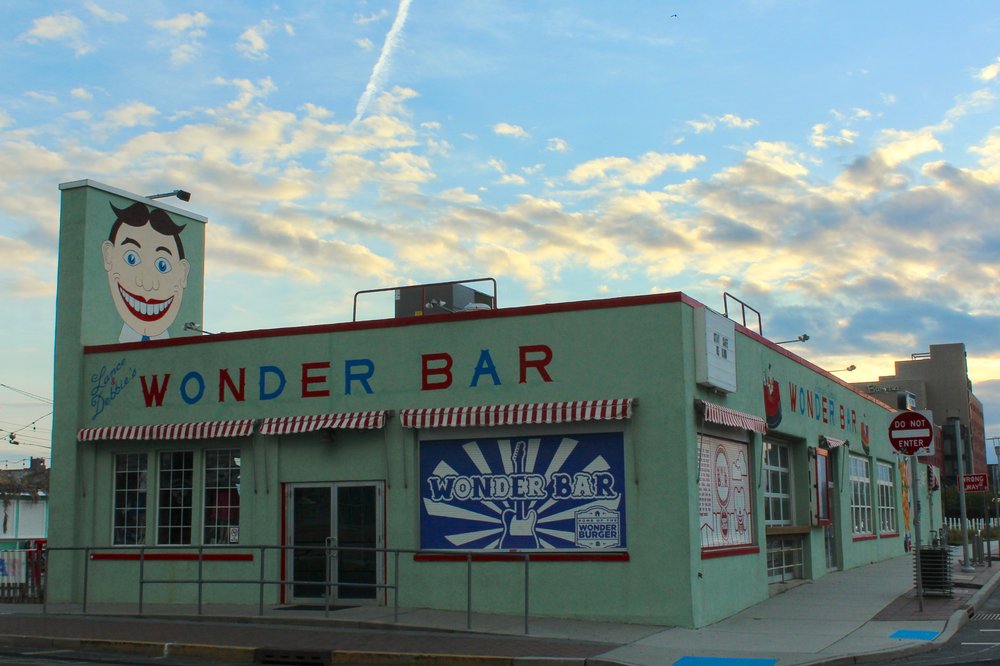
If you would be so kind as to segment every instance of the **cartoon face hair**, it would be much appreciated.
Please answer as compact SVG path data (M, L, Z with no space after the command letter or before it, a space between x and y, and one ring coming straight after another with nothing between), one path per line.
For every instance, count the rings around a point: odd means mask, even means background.
M160 234L172 236L177 244L179 259L184 259L185 255L182 242L179 234L187 225L177 225L164 210L156 208L151 211L141 203L137 202L126 208L120 209L109 203L117 218L111 229L108 240L114 244L119 228L124 224L134 227L141 227L148 224Z

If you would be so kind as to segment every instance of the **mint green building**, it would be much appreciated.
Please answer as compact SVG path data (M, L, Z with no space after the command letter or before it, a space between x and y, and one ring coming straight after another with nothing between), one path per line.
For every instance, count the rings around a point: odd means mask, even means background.
M142 588L145 602L191 604L198 594L193 578L247 582L204 585L203 603L326 604L387 604L465 610L467 569L471 565L475 611L522 613L528 559L531 614L699 627L766 599L776 583L812 578L904 554L913 525L908 505L914 492L922 500L922 534L941 526L940 498L921 463L911 488L910 458L897 458L887 436L895 410L749 329L680 293L498 309L481 292L461 292L481 305L435 315L418 308L382 320L201 335L206 219L90 180L62 184L57 318L49 602L111 602L137 601L140 574L161 581ZM397 301L431 305L420 286L396 290Z

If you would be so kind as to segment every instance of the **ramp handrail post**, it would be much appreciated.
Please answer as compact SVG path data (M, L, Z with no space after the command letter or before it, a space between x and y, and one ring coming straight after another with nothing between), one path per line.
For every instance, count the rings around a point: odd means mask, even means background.
M139 615L143 615L144 574L145 552L145 546L140 547L139 560L139 606L138 611Z
M529 567L530 555L527 553L524 554L524 632L527 636L529 632Z
M398 623L399 599L399 557L400 553L399 550L395 550L394 555L394 588L393 586L394 594L394 623Z
M261 618L263 616L265 575L265 566L264 562L265 550L265 546L260 546L260 565L259 588L259 603L258 614Z
M198 616L202 616L203 594L203 563L204 559L203 554L204 546L199 544L198 551L198 565L197 569L198 573L197 592L198 604L198 608L197 612Z
M472 597L472 580L471 576L472 566L472 556L471 552L466 552L467 568L467 609L466 613L467 629L471 629L471 619Z

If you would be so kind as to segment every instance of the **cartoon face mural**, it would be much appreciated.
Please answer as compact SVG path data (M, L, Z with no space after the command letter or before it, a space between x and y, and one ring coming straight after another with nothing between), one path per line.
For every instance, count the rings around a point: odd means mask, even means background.
M150 209L138 202L122 210L110 205L116 217L107 240L102 243L103 259L113 302L123 321L119 342L129 342L170 337L166 331L178 315L191 264L185 259L180 233L186 226L176 224L164 210Z

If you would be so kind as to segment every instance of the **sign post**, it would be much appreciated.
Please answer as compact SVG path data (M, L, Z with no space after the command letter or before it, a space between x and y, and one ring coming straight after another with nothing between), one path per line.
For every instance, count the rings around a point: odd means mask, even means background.
M889 440L894 449L899 453L911 457L911 493L913 505L914 525L914 545L917 595L919 602L919 610L923 612L923 589L921 565L921 545L919 485L916 456L925 454L931 449L933 442L933 425L929 419L919 412L911 411L897 413L890 422L889 431Z

